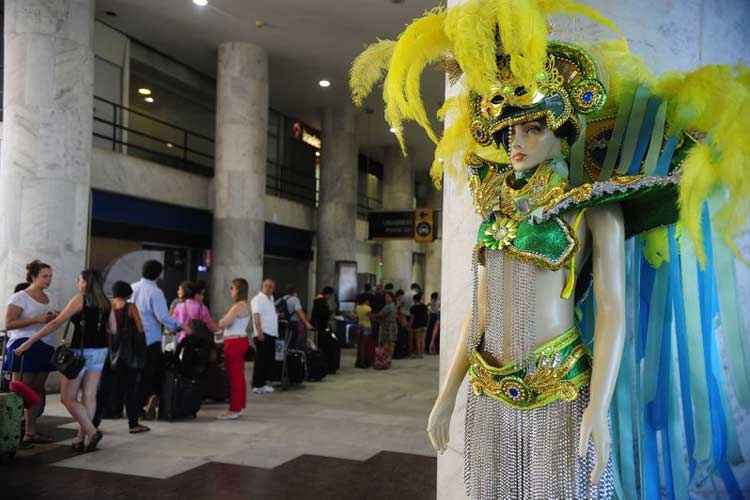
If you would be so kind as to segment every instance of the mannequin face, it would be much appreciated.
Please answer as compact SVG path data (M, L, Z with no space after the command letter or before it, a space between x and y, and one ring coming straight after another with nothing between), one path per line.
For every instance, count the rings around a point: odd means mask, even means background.
M543 121L532 121L512 126L510 146L510 158L512 167L515 171L520 172L533 168L545 161L561 154L561 140L554 135L553 131L546 126Z

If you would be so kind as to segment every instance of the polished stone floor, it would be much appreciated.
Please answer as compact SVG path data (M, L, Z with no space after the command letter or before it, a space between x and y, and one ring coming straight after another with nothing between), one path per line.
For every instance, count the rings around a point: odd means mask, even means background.
M435 498L436 459L424 431L426 417L437 390L437 358L433 356L418 360L395 360L393 369L384 372L355 369L352 350L343 350L342 371L317 383L306 383L304 387L263 396L249 395L248 408L242 419L235 421L217 421L214 417L225 409L225 405L204 404L196 420L173 422L148 422L152 432L130 436L125 420L105 420L101 427L105 435L98 451L76 456L68 446L76 428L54 395L49 397L42 430L54 434L57 442L20 453L12 464L0 466L0 499L26 499L205 498L286 499Z

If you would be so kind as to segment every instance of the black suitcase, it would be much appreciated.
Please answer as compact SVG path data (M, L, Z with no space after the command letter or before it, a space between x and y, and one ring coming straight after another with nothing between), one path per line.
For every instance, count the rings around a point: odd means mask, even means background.
M123 417L124 403L123 397L124 391L122 385L124 382L118 372L112 369L108 358L101 373L100 382L97 391L97 404L95 414L92 422L95 427L99 427L102 419L118 419Z
M228 400L229 394L229 385L227 373L223 363L210 363L203 377L203 395L204 399L209 399L215 402L224 402Z
M162 420L172 421L181 418L195 418L201 406L202 398L201 382L183 376L177 372L173 371L168 371L165 375L159 407L159 419Z
M325 354L318 350L310 350L307 354L307 367L308 369L307 380L312 381L321 381L328 373L328 365Z
M393 359L401 359L405 358L409 356L408 335L407 330L403 327L399 327L396 341L394 350Z
M324 354L329 374L335 374L340 369L341 359L341 344L336 336L327 331L319 332L318 341L318 346L320 351Z
M286 377L282 377L282 386L287 387L290 385L296 385L300 384L305 380L307 370L305 353L301 351L289 349L286 356Z

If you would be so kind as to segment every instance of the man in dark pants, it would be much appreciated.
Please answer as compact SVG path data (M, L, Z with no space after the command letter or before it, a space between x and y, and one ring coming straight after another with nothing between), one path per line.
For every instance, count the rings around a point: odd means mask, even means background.
M254 329L253 341L257 351L253 372L252 389L254 394L268 394L275 391L269 384L271 378L275 360L275 346L278 335L278 317L273 296L275 284L271 279L266 278L262 283L260 292L251 300L251 307Z
M142 381L143 400L145 407L144 411L146 419L154 419L161 390L163 376L162 325L172 332L178 332L181 328L180 323L169 315L166 300L164 294L155 281L162 275L163 267L159 261L151 260L144 263L142 273L142 279L132 285L133 293L131 300L138 308L142 321L147 344L146 359Z

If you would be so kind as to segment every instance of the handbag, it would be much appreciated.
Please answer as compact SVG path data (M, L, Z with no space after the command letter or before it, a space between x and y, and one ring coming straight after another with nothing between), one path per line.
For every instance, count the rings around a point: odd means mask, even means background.
M81 334L81 341L80 350L76 352L69 346L65 342L71 321L69 320L66 325L61 345L56 348L52 358L52 363L55 367L62 375L71 380L76 379L85 365L85 359L83 355L83 331Z
M118 328L116 332L109 334L109 358L111 367L116 368L122 366L130 370L143 370L145 366L146 350L145 336L138 331L130 315L132 304L127 304L126 306L124 322L122 328Z

